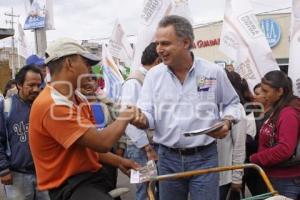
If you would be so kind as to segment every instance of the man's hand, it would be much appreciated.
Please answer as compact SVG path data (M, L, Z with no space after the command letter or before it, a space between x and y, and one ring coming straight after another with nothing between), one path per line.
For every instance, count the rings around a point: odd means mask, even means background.
M139 115L135 118L134 119L131 123L133 125L137 127L137 128L144 129L148 128L148 122L146 117L139 108Z
M118 168L125 174L128 176L130 176L130 169L132 169L136 170L140 167L142 167L139 164L132 160L127 159L123 158L122 159L121 163L120 163Z
M13 181L12 174L10 173L4 176L0 177L1 181L2 184L5 185L12 185L13 183Z
M119 120L124 120L130 122L135 121L133 120L138 120L140 115L140 109L135 106L131 106L127 105L125 109L121 111L118 117Z
M146 152L146 153L148 160L154 160L154 161L158 160L158 157L155 151L151 145L149 144L145 146L144 149Z
M217 139L222 139L228 135L226 134L228 134L231 127L231 121L230 121L226 119L224 120L224 124L222 128L220 129L207 134L208 135Z
M135 106L127 105L125 109L122 111L120 113L118 117L119 120L125 120L127 121L138 128L142 129L146 129L148 126L147 119L145 115L141 112L141 109Z

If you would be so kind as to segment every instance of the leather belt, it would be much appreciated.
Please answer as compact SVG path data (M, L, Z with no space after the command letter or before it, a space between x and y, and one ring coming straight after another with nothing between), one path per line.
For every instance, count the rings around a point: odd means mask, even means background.
M162 146L170 151L177 153L181 155L192 155L198 152L200 152L214 145L216 143L215 141L207 145L201 146L190 148L173 148L162 145L160 146Z

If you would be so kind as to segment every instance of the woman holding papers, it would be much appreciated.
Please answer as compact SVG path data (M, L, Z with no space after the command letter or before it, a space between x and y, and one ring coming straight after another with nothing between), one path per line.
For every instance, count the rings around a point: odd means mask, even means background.
M291 162L294 155L297 155L297 146L299 145L300 129L300 100L293 95L292 84L290 79L282 71L271 71L264 76L262 80L262 90L264 93L267 100L271 105L271 110L272 112L269 118L265 121L260 130L258 152L254 154L250 157L250 161L263 167L271 180L274 187L280 194L292 199L300 199L300 165L295 162Z

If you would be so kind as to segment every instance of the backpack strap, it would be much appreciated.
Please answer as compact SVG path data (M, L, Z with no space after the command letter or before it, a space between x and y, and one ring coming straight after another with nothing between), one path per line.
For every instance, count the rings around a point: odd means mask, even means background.
M137 80L142 86L145 78L145 75L139 70L135 70L131 73L130 74L126 81L132 79L134 79Z
M6 125L6 121L9 117L11 113L12 107L12 97L10 97L3 100L3 111L5 127L6 131L5 129L6 137L6 153L9 157L11 154L11 150L8 138L8 133Z
M12 105L12 99L11 97L9 98L4 99L3 104L3 111L4 113L6 118L8 118L10 116Z

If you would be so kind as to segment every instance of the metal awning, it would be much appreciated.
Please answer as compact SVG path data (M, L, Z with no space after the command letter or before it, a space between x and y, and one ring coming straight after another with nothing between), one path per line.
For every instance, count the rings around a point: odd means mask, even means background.
M3 38L9 37L14 35L14 30L12 29L6 29L0 28L0 39L5 39Z

